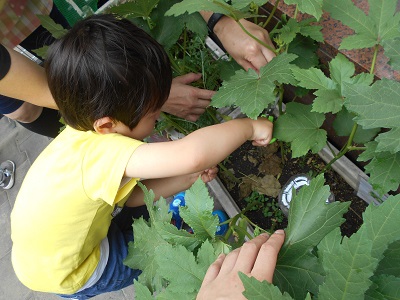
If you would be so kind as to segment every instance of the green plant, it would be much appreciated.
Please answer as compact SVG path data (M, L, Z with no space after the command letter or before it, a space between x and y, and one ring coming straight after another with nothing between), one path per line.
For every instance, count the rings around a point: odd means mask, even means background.
M364 150L363 154L359 156L359 161L370 161L365 169L370 175L370 182L381 195L392 190L397 190L400 180L399 132L397 118L400 107L397 98L400 87L398 82L384 78L373 83L373 75L378 51L382 46L393 68L399 70L399 62L396 48L400 42L400 34L398 30L400 14L396 13L396 0L381 1L369 0L369 15L365 13L354 5L351 0L317 0L311 1L285 0L285 4L296 4L296 10L294 18L287 20L283 18L282 22L272 31L279 55L257 73L253 71L240 70L223 83L211 104L217 107L233 105L239 107L249 117L256 118L262 110L274 101L276 91L282 99L282 84L289 84L313 91L316 97L311 105L296 103L287 103L286 112L276 120L274 134L279 140L291 143L293 157L305 155L309 151L316 153L327 144L327 133L321 127L328 112L337 115L336 129L339 135L348 136L347 142L327 167L349 151ZM354 64L340 54L329 63L329 78L317 66L316 56L311 54L315 47L312 41L323 42L321 26L314 24L321 17L323 10L353 29L355 34L344 39L340 49L361 49L373 47L374 57L369 73L355 74ZM195 13L200 9L223 13L238 22L240 18L253 18L257 16L248 12L250 4L262 5L267 1L232 1L231 5L219 0L198 2L194 0L184 0L171 8L166 14L178 16L184 13ZM314 17L297 22L298 10ZM382 128L391 130L377 135ZM275 7L280 2L275 0ZM365 147L358 144L364 143Z
M329 113L336 116L334 127L338 135L347 137L347 141L337 154L332 151L334 157L327 167L350 151L364 151L357 159L368 163L364 170L370 174L370 182L380 195L397 190L400 180L400 133L397 117L400 112L398 98L400 83L385 77L373 82L376 59L379 49L383 49L393 69L400 69L398 50L400 43L400 14L396 12L396 0L368 0L369 10L367 14L353 4L352 0L283 0L287 4L296 6L295 16L290 19L284 17L271 33L277 47L275 51L277 56L257 73L252 70L246 71L241 69L232 61L212 61L202 42L207 32L205 24L198 13L199 9L222 13L236 21L254 39L263 44L242 26L239 20L243 18L258 20L261 16L256 13L258 7L265 4L267 0L226 2L221 0L146 1L139 0L115 6L110 10L130 19L157 39L169 53L175 74L198 70L206 81L200 84L205 88L210 80L215 87L220 76L221 84L211 103L213 107L237 106L250 118L256 118L278 97L281 114L275 122L274 133L279 140L290 143L293 157L303 156L309 151L316 153L327 144L327 132L321 127ZM325 41L317 22L325 11L352 29L354 33L343 40L340 49L373 49L373 58L369 73L356 74L354 64L341 54L332 59L325 74L318 67L318 59L315 53L316 43ZM298 87L298 96L306 90L312 91L315 97L312 104L306 105L294 102L287 103L285 113L282 106L284 87L288 84ZM217 115L209 115L200 126L166 116L165 122L185 132L218 121ZM47 19L42 19L43 25L58 36L65 31ZM299 10L313 17L297 21ZM266 26L273 14L264 22L259 25ZM272 14L280 1L276 0Z
M327 205L325 201L329 194L329 187L324 185L323 175L319 175L299 191L291 203L285 243L279 254L273 285L240 275L245 287L244 295L249 299L309 299L313 298L328 299L396 299L400 296L398 287L400 282L400 230L397 217L400 212L400 196L391 196L379 207L369 206L364 214L364 222L359 231L349 238L341 236L339 226L345 220L341 217L348 209L349 203L334 202ZM219 221L212 214L213 202L204 183L200 179L187 191L186 206L179 211L184 220L193 230L193 235L170 224L171 218L166 201L162 199L153 204L154 194L141 185L145 195L145 201L151 216L148 222L142 218L134 221L135 241L130 243L130 251L125 263L129 266L143 271L135 285L137 299L183 299L194 299L207 269L220 253L230 251L231 246L214 235Z
M272 218L273 224L271 231L273 231L276 223L281 223L284 218L284 213L280 210L279 205L276 200L270 197L260 194L256 191L254 191L247 197L243 200L248 203L249 206L253 207L249 210L261 210L263 215L267 218Z

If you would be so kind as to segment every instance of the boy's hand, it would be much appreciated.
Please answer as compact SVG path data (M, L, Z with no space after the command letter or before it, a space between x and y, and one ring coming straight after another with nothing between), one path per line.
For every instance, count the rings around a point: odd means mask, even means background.
M200 176L203 182L206 183L211 181L216 178L218 172L218 168L215 166L200 172L196 172L198 173L193 174L196 178L196 179Z
M272 138L273 127L273 123L271 122L266 118L259 118L256 120L252 120L253 122L253 135L251 139L254 146L267 146L271 140Z

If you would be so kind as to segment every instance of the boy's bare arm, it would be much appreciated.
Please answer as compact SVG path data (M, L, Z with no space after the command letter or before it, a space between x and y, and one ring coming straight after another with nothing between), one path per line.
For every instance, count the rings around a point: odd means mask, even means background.
M264 146L268 144L272 136L272 123L263 117L257 120L247 119L239 119L216 125L203 128L192 133L180 140L171 142L143 144L137 148L128 162L125 174L128 177L132 177L148 179L155 178L162 178L198 172L209 168L216 165L220 162L241 145L248 140L254 140L253 144L260 146Z
M44 69L21 54L11 49L7 49L11 58L11 64L10 69L5 77L0 82L0 94L25 101L37 105L57 109L57 107L50 92L45 74Z
M143 180L142 182L148 190L152 189L155 194L155 201L157 201L161 196L166 198L175 194L181 191L187 190L202 174L202 172L199 172L191 174L172 177ZM140 187L136 186L132 192L129 198L126 203L126 206L131 207L135 207L139 206L144 205L144 195ZM214 170L214 178L217 173L216 167ZM211 180L203 180L207 182Z

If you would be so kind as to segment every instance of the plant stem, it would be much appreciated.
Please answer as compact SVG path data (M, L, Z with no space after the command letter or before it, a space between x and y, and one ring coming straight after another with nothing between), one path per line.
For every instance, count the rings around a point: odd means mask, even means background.
M354 124L348 140L347 142L337 155L327 164L321 172L322 173L326 172L332 165L335 162L351 150L355 149L353 148L355 147L351 146L356 132L359 124L355 123Z
M161 115L163 118L167 119L170 124L177 130L181 133L187 135L189 134L189 132L179 125L179 124L172 120L172 118L166 114L162 112Z
M280 0L277 0L275 3L275 4L269 16L262 26L264 28L268 25L274 15L277 8L279 4Z
M298 4L296 4L294 16L294 17L292 18L297 19L298 11Z
M379 48L379 47L378 43L374 48L374 52L372 61L371 65L370 74L374 74L374 71L376 63L377 56Z
M222 163L218 163L219 168L225 173L223 174L226 174L233 182L238 183L240 182L240 180L234 176L232 172L225 167Z

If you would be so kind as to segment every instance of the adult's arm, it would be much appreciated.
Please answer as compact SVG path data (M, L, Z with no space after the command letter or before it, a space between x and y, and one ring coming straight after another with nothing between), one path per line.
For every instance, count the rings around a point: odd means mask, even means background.
M261 67L265 65L275 57L275 53L269 49L260 44L243 31L243 29L231 18L223 16L216 24L213 30L221 42L228 53L246 70L250 68L258 71ZM249 21L243 19L239 21L246 29L248 31L257 38L274 49L274 46L269 36L268 31L257 25ZM205 11L199 12L207 23L213 12Z
M13 98L22 100L36 105L57 109L57 107L50 92L45 74L44 69L32 61L16 51L4 47L10 56L11 62L10 68L4 78L0 80L0 94ZM1 64L0 68L4 68L5 66Z

